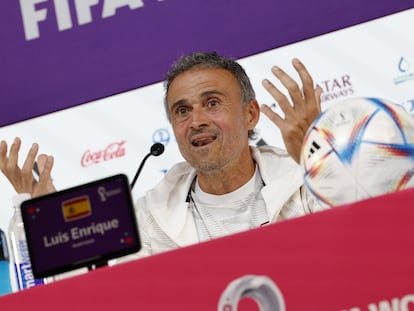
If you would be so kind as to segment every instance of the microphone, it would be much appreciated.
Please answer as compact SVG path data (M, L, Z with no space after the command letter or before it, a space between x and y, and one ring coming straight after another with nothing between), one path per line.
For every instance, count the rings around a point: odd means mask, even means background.
M132 190L144 165L146 161L151 155L156 156L157 156L161 155L164 151L164 145L161 143L155 143L151 146L150 151L143 159L135 175L131 184L131 190Z

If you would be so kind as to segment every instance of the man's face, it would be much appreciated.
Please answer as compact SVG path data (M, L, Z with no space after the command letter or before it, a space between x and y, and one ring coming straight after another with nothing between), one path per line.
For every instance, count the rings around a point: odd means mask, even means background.
M181 154L190 164L200 172L209 173L220 171L224 172L228 168L236 167L250 156L248 144L248 130L253 129L258 120L258 106L256 100L245 105L241 105L241 93L239 83L228 70L212 68L195 68L181 74L176 77L170 85L167 97L168 108L171 116L171 122Z

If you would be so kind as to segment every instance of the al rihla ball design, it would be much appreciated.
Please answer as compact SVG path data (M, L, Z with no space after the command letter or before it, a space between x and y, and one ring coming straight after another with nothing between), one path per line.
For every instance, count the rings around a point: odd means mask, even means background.
M303 170L305 185L313 196L324 206L336 206L408 188L414 185L414 120L404 108L387 100L375 98L363 98L358 97L336 103L320 114L310 127L305 137L301 153L301 166Z

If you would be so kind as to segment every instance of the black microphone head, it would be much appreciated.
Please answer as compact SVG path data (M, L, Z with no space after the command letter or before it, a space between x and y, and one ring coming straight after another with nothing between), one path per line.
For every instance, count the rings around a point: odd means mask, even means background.
M154 143L151 147L150 153L152 154L150 155L157 156L161 155L164 151L164 145L161 143Z

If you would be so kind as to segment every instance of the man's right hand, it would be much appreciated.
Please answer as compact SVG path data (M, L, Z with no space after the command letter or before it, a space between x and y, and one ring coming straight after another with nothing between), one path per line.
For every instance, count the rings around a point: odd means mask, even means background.
M21 169L18 165L18 155L22 141L17 137L11 146L7 156L7 151L8 147L5 141L0 141L0 169L13 186L17 193L30 193L32 197L35 197L57 191L52 183L51 172L54 160L52 156L41 154L37 157L37 163L39 170L39 179L37 182L33 175L33 168L39 148L38 144L34 143L29 151Z
M292 63L299 76L302 83L302 88L296 83L297 82L281 69L276 66L272 68L272 72L287 90L290 96L290 99L286 96L272 83L266 78L262 84L269 93L276 101L283 112L284 116L280 115L274 111L267 105L261 105L261 111L279 128L287 151L296 162L300 164L300 154L304 138L308 129L312 123L321 112L321 106L320 97L323 90L319 87L314 87L313 79L302 62L297 59L293 59Z

